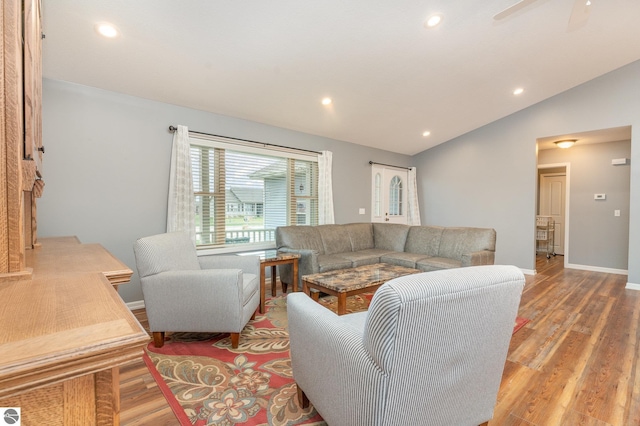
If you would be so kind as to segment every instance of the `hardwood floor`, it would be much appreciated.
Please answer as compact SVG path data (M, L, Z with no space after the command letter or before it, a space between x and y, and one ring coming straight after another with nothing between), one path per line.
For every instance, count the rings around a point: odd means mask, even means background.
M510 347L493 419L488 425L528 426L533 425L582 425L605 426L640 425L640 292L625 289L627 276L568 269L562 268L563 256L557 256L547 260L543 254L537 257L535 276L527 276L519 313L531 321L513 337ZM178 425L177 421L142 360L121 368L121 425ZM146 328L146 315L144 310L133 311Z

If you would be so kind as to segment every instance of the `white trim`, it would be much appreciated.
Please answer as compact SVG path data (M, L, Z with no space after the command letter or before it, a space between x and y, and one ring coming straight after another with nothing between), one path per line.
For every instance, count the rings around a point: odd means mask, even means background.
M526 269L520 268L520 270L524 273L522 274L529 275L536 275L537 273L537 271L536 270Z
M588 271L608 273L613 274L624 275L628 275L628 270L617 269L611 268L592 266L588 265L570 264L566 264L565 267L566 268L584 270ZM566 263L566 256L565 261Z
M637 284L628 282L625 288L627 289L640 291L640 284Z
M139 309L145 308L145 305L144 300L137 300L139 301L127 302L126 305L131 311Z

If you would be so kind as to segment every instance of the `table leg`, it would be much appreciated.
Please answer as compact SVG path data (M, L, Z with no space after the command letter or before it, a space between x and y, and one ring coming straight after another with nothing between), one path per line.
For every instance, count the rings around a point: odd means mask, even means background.
M338 301L337 314L340 315L344 315L346 312L346 293L339 293L338 296Z
M262 315L265 311L265 269L266 268L261 265L260 270L261 268L260 275L260 300L259 311Z
M292 277L293 275L292 282L293 280L292 287L292 291L297 293L298 289L298 278L299 280L298 273L298 258L293 259L293 272Z
M271 291L272 297L275 297L276 295L276 265L272 265L271 268Z

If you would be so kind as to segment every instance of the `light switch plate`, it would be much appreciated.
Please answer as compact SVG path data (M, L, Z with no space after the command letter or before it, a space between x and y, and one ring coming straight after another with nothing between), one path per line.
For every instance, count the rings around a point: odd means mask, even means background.
M606 194L594 194L594 199L597 200L605 200L606 198Z

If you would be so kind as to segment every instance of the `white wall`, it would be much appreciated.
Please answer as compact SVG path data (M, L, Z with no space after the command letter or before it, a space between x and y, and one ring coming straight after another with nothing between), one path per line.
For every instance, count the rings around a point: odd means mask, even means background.
M406 166L410 165L410 157L385 151L228 117L59 81L45 79L43 83L43 142L46 148L43 164L43 173L46 185L43 196L38 203L38 237L76 235L83 243L100 243L135 271L135 264L132 247L137 238L166 231L167 195L172 135L168 130L169 125L186 125L192 130L312 150L329 150L333 152L333 174L336 223L370 221L370 160ZM121 285L118 290L126 302L142 300L138 277L134 274L131 284ZM366 216L357 214L360 207L366 208Z
M418 171L418 184L420 192L422 221L429 224L489 226L497 229L497 244L496 263L513 264L527 270L535 270L535 208L537 171L536 138L632 125L630 183L628 268L629 274L628 281L633 284L640 284L640 166L640 61L638 61L450 141L414 156L414 163Z

